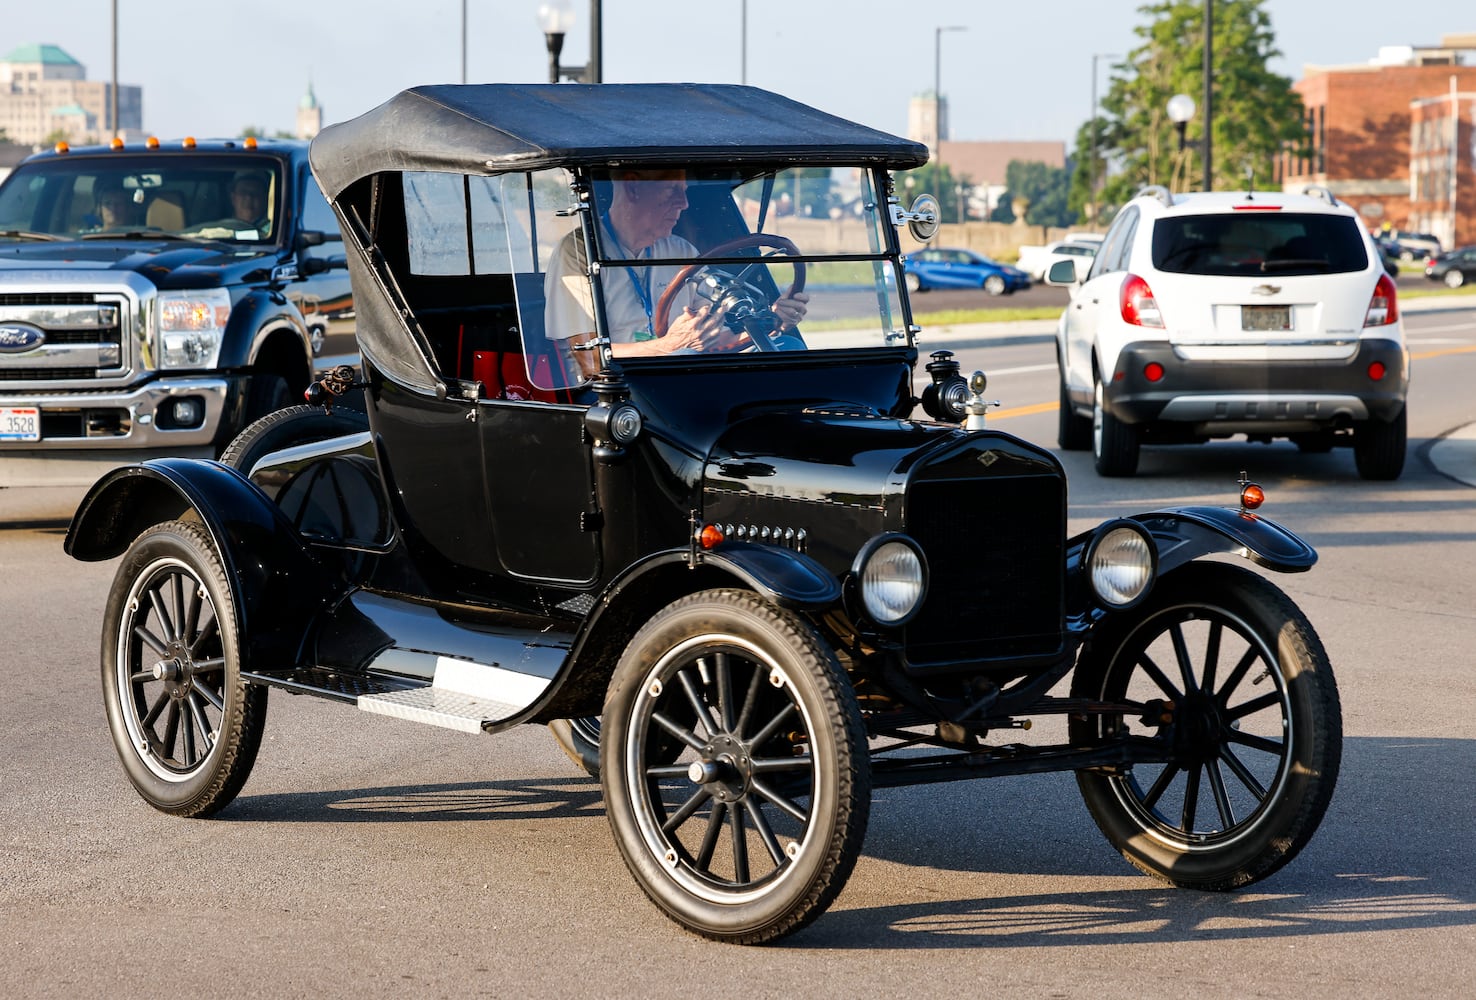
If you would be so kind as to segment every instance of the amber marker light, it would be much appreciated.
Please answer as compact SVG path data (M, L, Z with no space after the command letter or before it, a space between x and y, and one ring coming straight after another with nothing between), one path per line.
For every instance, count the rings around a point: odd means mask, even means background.
M701 530L699 537L699 542L704 549L711 549L722 543L725 539L723 532L717 525L707 524Z
M1247 483L1242 487L1240 498L1242 507L1247 510L1256 510L1264 503L1265 495L1262 487L1253 483Z
M182 144L183 148L188 149L192 149L196 148L196 139L192 136L187 136L183 139Z
M146 148L150 150L154 150L158 149L160 144L159 139L155 136L150 136L145 143Z
M249 150L254 150L258 148L257 140L255 136L247 136L244 140L244 147Z
M64 141L58 141L54 147L54 153L63 154L70 152L70 147L68 143Z
M110 148L115 151L124 149L124 140L120 137L116 136L111 139Z

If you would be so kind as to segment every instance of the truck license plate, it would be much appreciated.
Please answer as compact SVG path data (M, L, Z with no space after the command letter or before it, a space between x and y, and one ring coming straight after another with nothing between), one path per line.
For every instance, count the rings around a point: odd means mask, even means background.
M36 442L40 440L40 431L39 408L31 407L26 408L0 407L0 441Z
M1242 305L1242 329L1246 331L1287 331L1292 330L1290 306L1258 306Z

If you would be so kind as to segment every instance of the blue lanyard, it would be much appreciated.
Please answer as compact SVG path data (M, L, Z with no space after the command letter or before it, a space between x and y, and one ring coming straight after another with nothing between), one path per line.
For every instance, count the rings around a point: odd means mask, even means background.
M636 277L633 267L620 268L630 281L643 308L647 319L647 339L654 339L653 315L654 311L651 292L649 287L650 277L650 268L645 268L645 283ZM625 249L615 232L607 209L601 216L601 220L614 246L624 253ZM641 253L647 253L644 249Z

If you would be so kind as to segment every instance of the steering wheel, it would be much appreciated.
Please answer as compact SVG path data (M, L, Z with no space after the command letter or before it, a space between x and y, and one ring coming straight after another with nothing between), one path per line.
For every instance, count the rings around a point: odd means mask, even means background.
M756 233L746 235L710 248L697 262L683 267L664 291L653 313L652 333L658 338L667 335L670 319L670 309L676 295L685 285L710 266L699 261L751 247L766 247L778 250L789 256L798 257L800 253L795 243L785 237L773 234ZM724 280L712 277L714 306L725 297L731 299L735 306L748 305L747 316L751 321L757 316L755 296L764 296L761 290L737 277ZM766 332L749 331L751 340L759 350L774 351L782 348L770 338L778 326L777 317L773 317L774 321ZM786 294L790 295L803 290L805 282L805 266L804 261L794 260L794 280ZM739 319L730 306L730 326L737 331L747 329L734 323ZM767 313L769 303L762 310Z

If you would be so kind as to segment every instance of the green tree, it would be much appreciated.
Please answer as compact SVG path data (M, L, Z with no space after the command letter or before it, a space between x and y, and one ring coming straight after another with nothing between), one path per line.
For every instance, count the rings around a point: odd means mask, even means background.
M1066 168L1052 167L1042 162L1013 160L1007 165L1006 184L1012 199L1019 198L1028 202L1024 222L1045 227L1068 227L1076 222L1077 212L1068 207L1069 173Z
M1121 205L1145 185L1158 184L1184 191L1201 188L1204 109L1200 106L1186 128L1187 149L1180 151L1177 132L1166 112L1167 99L1178 92L1200 101L1203 91L1203 37L1205 2L1213 3L1212 70L1214 76L1212 129L1213 187L1221 191L1245 187L1248 177L1263 188L1272 179L1274 158L1289 147L1296 148L1306 143L1302 101L1291 88L1292 81L1267 69L1268 60L1279 56L1264 0L1160 0L1138 8L1149 21L1133 30L1144 42L1116 66L1098 118L1077 131L1076 171L1072 179L1070 205L1081 211L1089 199L1087 179L1092 131L1096 129L1098 156L1112 166L1099 172L1100 202L1109 206Z

